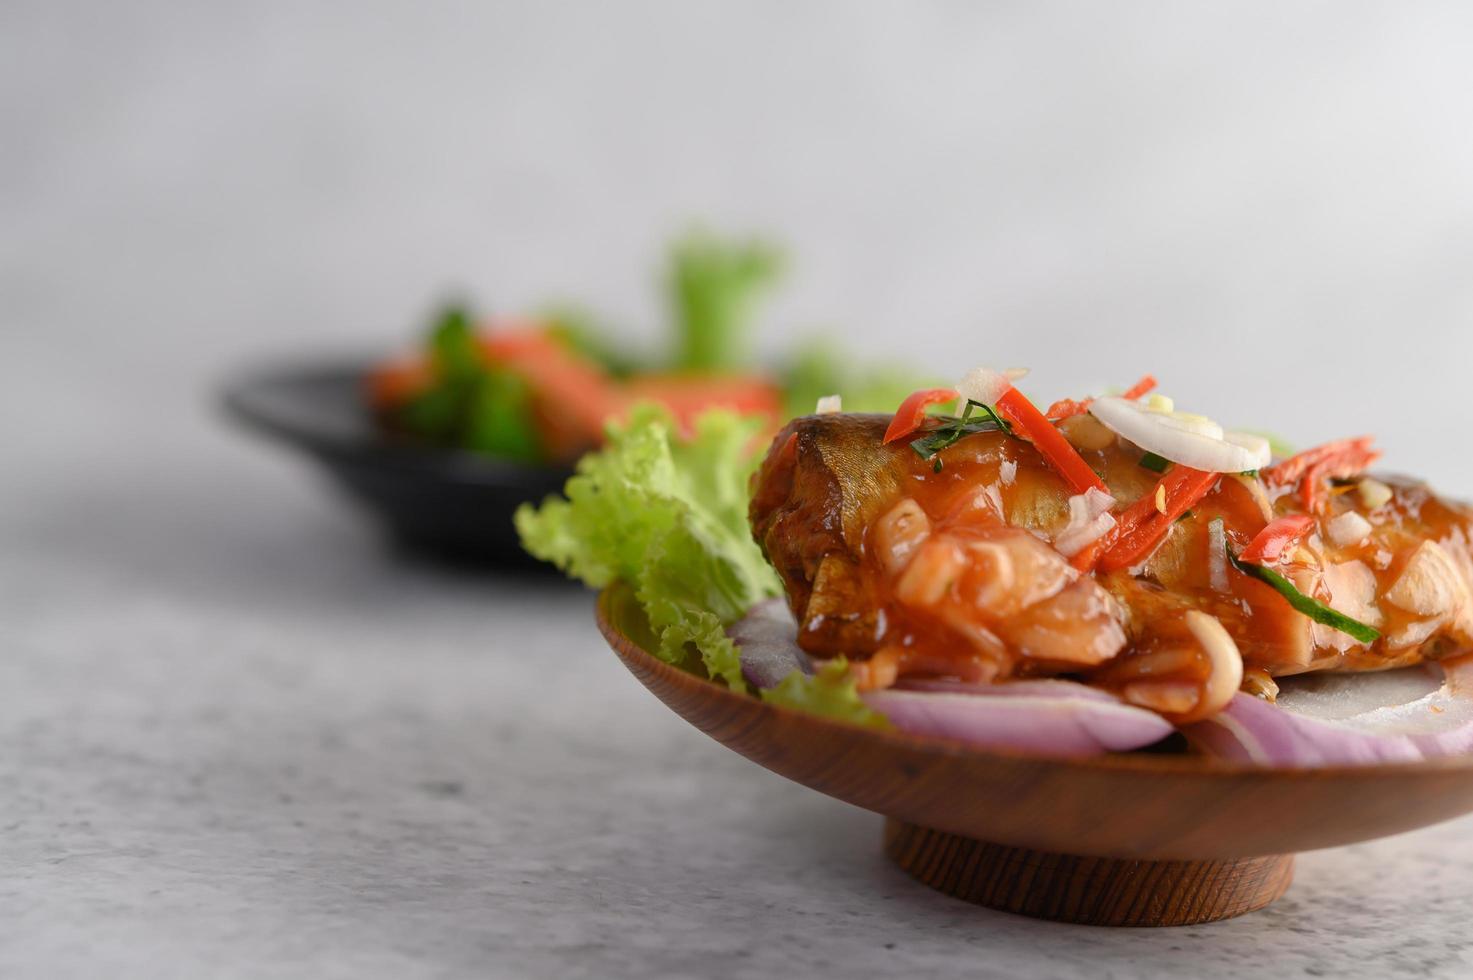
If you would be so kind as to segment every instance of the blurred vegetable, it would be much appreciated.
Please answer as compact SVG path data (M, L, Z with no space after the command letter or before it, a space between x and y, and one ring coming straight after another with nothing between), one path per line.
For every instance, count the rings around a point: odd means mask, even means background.
M764 689L760 692L762 699L769 703L863 726L882 729L891 727L885 716L868 705L860 698L855 680L850 676L847 658L837 657L821 664L813 674L791 673L775 687Z
M692 643L709 673L737 691L746 691L737 649L724 630L759 600L778 594L780 583L753 540L747 523L748 479L755 466L754 441L762 422L716 409L697 418L691 438L681 439L669 413L655 405L637 406L626 424L610 423L606 447L583 457L562 498L550 497L538 507L522 505L514 519L526 550L597 589L619 581L631 586L660 642L657 654L669 663L684 663Z
M397 422L405 429L432 442L461 446L522 461L541 460L543 453L533 417L529 385L518 374L491 364L484 357L469 318L462 308L452 307L440 315L430 337L430 367L428 384L393 411Z
M901 398L920 384L920 379L892 370L856 372L837 351L821 344L800 349L784 368L770 372L749 371L747 346L755 304L778 279L782 263L777 249L758 240L725 239L698 230L672 243L667 284L673 320L669 354L655 358L631 350L588 310L568 305L549 308L538 318L474 323L462 307L450 308L436 320L421 355L379 365L365 381L369 402L387 426L434 445L457 447L523 461L567 462L602 443L605 423L623 418L638 401L655 401L669 409L683 433L705 409L720 407L757 417L773 428L787 416L812 414L818 398L838 394L849 411L892 411Z
M739 370L748 366L747 345L750 321L758 298L778 281L783 265L780 251L762 241L729 242L697 229L675 243L670 260L670 290L676 329L676 354L674 366L677 370L710 372Z
M548 307L538 319L544 324L547 335L582 357L600 365L613 378L627 378L645 369L645 358L622 348L613 340L617 333L590 311L578 306L564 304Z
M908 371L893 369L855 370L852 357L845 358L831 343L819 341L798 348L790 357L780 379L785 392L784 411L789 418L813 414L818 398L838 394L842 396L844 411L893 413L904 398L916 389L929 386L927 380Z

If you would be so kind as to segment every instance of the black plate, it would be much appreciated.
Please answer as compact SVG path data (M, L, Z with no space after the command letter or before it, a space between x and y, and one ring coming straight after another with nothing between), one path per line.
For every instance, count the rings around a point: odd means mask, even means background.
M222 398L228 414L251 429L302 451L322 464L332 479L382 520L393 535L403 543L450 557L500 565L532 565L520 546L511 520L517 505L560 491L571 470L565 468L532 466L469 453L418 446L388 437L376 424L363 401L362 381L370 360L339 360L254 371L227 385Z

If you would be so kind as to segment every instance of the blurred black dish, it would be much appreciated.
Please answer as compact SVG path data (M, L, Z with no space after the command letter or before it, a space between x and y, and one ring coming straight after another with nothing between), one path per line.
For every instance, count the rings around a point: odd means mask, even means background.
M225 385L222 403L230 416L249 429L302 451L322 464L332 479L382 520L393 536L404 544L450 558L485 564L545 567L528 559L520 546L511 518L518 505L560 491L572 471L568 468L528 465L460 451L424 447L393 438L380 429L363 400L363 378L374 362L368 359L340 359L254 370Z

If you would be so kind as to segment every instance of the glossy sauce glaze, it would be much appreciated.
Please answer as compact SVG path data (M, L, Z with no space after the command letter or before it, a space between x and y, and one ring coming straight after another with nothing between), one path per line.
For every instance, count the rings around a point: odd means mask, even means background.
M968 435L940 453L940 469L902 443L882 446L883 416L831 415L797 419L780 433L755 479L751 512L754 534L784 581L805 650L818 657L847 656L862 688L885 687L917 674L983 684L1018 677L1068 675L1107 689L1180 722L1215 713L1240 687L1272 697L1273 677L1313 670L1374 670L1445 656L1473 645L1469 508L1439 499L1418 483L1390 479L1364 494L1357 480L1330 487L1321 497L1312 529L1271 564L1302 591L1381 632L1372 644L1310 620L1270 586L1230 565L1225 547L1239 553L1275 517L1305 512L1297 486L1271 486L1256 475L1222 474L1139 565L1110 572L1078 572L1054 545L1069 523L1070 490L1030 443L995 431ZM1161 475L1141 465L1141 449L1097 431L1080 431L1070 438L1115 498L1114 514L1154 491Z

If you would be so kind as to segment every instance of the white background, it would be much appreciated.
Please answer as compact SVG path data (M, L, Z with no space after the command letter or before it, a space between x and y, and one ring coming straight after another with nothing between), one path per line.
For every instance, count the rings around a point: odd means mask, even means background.
M589 302L645 340L659 330L655 269L668 234L699 218L725 229L766 231L791 245L794 273L764 324L763 349L781 349L785 332L819 326L851 338L857 355L903 357L947 375L970 363L1029 364L1040 400L1128 381L1149 369L1178 400L1240 426L1276 429L1298 443L1373 430L1389 449L1388 465L1470 493L1473 471L1459 450L1473 308L1473 7L1459 3L881 3L809 2L77 4L11 2L0 11L0 364L141 377L176 394L202 387L242 356L347 342L400 345L446 290L465 290L489 310L518 311L558 296Z

